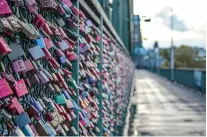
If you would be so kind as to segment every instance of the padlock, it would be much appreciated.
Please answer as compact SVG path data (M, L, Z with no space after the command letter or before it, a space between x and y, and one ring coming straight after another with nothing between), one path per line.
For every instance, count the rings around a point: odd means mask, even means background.
M19 127L15 127L15 128L11 134L13 136L20 136L24 137L25 135L24 134Z
M28 38L32 40L35 39L39 38L39 37L38 33L37 35L35 31L31 26L31 25L22 21L21 21L18 19L17 21L20 26L21 26L22 30L22 31Z
M0 55L4 56L7 55L12 52L12 51L9 46L8 46L6 42L2 36L0 36Z
M54 34L53 33L50 27L46 22L42 27L42 29L46 34L50 36Z
M27 113L25 112L21 114L14 119L14 123L19 127L21 128L25 126L31 122L31 121Z
M52 57L48 59L49 64L53 67L53 68L58 69L60 66L56 60Z
M63 39L67 39L67 36L63 29L60 27L58 27L59 32L60 32L62 40Z
M46 21L40 14L36 14L33 20L33 24L39 29L43 27L43 26L46 22Z
M10 44L10 47L12 51L10 54L8 54L9 59L12 61L17 59L22 56L25 56L25 54L19 43L15 42L15 43Z
M68 50L69 49L69 45L67 44L65 40L63 40L58 42L57 41L57 46L63 51Z
M66 105L67 108L70 109L74 108L74 106L72 100L70 98L66 97L67 98Z
M0 77L0 99L2 99L8 96L13 94L13 93L10 87L5 78L1 79L1 75Z
M36 85L38 83L40 83L40 81L37 75L35 74L33 74L32 77L28 78L29 82L30 82L31 86Z
M47 49L49 49L55 46L54 45L54 44L50 38L44 38L44 42Z
M67 56L67 58L71 61L73 61L77 59L77 55L73 52L68 52L66 56Z
M71 1L72 0L63 0L61 1L69 7L71 7L73 5Z
M65 90L62 91L62 92L67 100L71 98L67 91Z
M42 51L44 52L46 60L47 59L48 59L52 56L48 50L47 48L43 48Z
M39 101L35 100L32 102L31 101L31 105L33 105L36 110L40 113L44 110L43 106L41 105Z
M52 114L54 118L54 120L50 121L51 125L54 127L56 127L66 119L64 118L56 111L55 110Z
M58 104L63 104L61 105L66 104L66 99L64 95L65 94L62 94L55 96L55 98L54 98Z
M64 82L64 80L62 76L58 71L56 74L55 72L55 74L57 78L60 83L63 82Z
M13 35L14 33L14 31L11 26L8 20L6 19L8 18L1 18L0 20L2 31L3 29L3 32L7 33L9 35Z
M58 49L55 51L58 57L61 57L66 55L59 49Z
M66 13L62 6L59 4L58 5L58 13L62 16L64 16Z
M45 75L43 71L39 71L37 72L37 76L40 80L42 84L43 83L44 84L49 82L49 80L47 76Z
M63 19L61 18L60 18L56 20L58 25L61 27L64 27L65 25L65 23Z
M22 97L24 95L28 94L28 90L25 84L25 81L22 79L21 79L17 81L16 82L14 86L14 89L18 97ZM18 75L17 73L16 75Z
M78 133L74 127L72 126L71 125L70 130L74 135L77 135Z
M42 71L49 80L49 81L53 81L53 77L52 76L46 69L42 69Z
M56 92L61 92L61 90L57 84L54 84L53 86Z
M17 73L22 72L27 70L27 69L25 65L23 60L22 59L18 59L20 60L17 60L13 62L12 61L12 66L15 72Z
M62 70L65 76L71 76L72 74L72 72L71 72L65 68L62 69Z
M40 33L40 37L41 38L37 39L34 40L36 45L37 45L42 49L46 47L45 44L45 42L43 37Z
M40 59L45 57L45 55L41 48L38 46L34 46L36 47L29 48L28 50L30 54L34 60L40 60Z
M50 122L50 121L54 120L54 118L52 114L53 113L48 112L50 113L46 113L45 116L46 121Z
M67 82L62 82L60 83L63 89L68 89L69 88L67 84L65 83Z
M12 16L7 17L7 19L9 22L12 28L15 32L20 32L22 28L20 28L22 27L18 24L17 19L15 15L10 15Z
M26 68L27 69L22 72L24 73L34 70L34 67L30 59L26 59L24 62L24 64Z
M38 120L34 126L35 126L35 128L40 136L49 136L49 134L46 128L45 129L45 124L42 120Z
M34 134L34 136L39 136L39 135L33 124L30 123L29 125Z
M6 0L1 0L0 9L0 16L2 17L9 16L13 13L12 12Z
M11 113L15 114L17 114L15 113L20 114L24 112L24 110L22 106L19 102L16 97L12 98L10 101L11 103L7 106L8 110L10 110Z
M38 10L38 6L35 0L26 0L26 6L30 13L33 13L37 11Z
M52 10L52 11L56 10L58 5L57 4L55 0L40 0L40 8L43 10Z
M22 127L21 128L21 129L25 136L34 136L34 134L30 126L29 125L28 123L27 125L26 125Z
M48 85L48 89L51 91L55 91L55 90L52 84L50 82Z

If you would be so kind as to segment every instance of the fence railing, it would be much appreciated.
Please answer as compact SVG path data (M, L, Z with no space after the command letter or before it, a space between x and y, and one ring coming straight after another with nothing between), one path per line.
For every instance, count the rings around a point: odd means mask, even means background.
M169 80L174 81L189 88L193 89L202 93L203 94L207 93L206 92L206 70L196 69L190 69L184 68L178 69L174 69L173 77L174 79L172 80L171 74L171 69L157 68L146 68L150 71L158 74L168 79Z

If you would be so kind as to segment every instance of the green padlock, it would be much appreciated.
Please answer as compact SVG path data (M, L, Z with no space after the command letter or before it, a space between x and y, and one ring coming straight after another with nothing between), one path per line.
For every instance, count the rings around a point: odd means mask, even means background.
M78 88L78 87L74 79L71 78L69 81L69 85L75 90L79 89Z
M65 94L61 94L59 95L58 95L54 97L56 102L58 103L56 104L62 105L66 104L67 101L64 95Z
M6 71L5 68L3 61L0 61L0 72L5 72Z

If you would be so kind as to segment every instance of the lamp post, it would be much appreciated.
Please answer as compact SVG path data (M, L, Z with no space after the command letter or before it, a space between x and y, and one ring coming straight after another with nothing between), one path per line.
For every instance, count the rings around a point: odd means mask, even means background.
M171 6L171 79L173 82L174 78L174 52L173 39L173 31L174 27L173 18L173 9Z
M113 9L112 8L113 0L109 0L108 3L109 1L108 5L109 15L109 19L112 23L112 11Z

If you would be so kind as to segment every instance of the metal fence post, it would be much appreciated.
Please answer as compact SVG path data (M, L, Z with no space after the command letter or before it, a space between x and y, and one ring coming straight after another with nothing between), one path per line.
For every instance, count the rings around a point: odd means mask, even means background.
M99 49L100 47L99 56L100 61L99 66L99 70L101 74L100 79L98 83L98 91L99 95L98 93L99 110L99 115L98 126L100 130L99 134L97 135L99 136L103 136L103 132L102 117L102 80L103 78L102 71L103 55L103 35L102 37L103 33L103 18L101 15L100 24L100 38Z
M79 28L78 26L76 32L78 36L76 49L73 51L75 52L77 56L77 60L73 62L72 63L72 68L73 66L72 72L72 76L74 79L77 85L79 86ZM79 136L79 110L76 110L75 112L76 118L73 125L74 125L74 127L77 131L78 132L77 136ZM78 107L79 105L79 89L75 90L76 94L75 98L74 99L74 100ZM76 0L75 5L77 8L78 10L79 8L79 0ZM79 14L77 17L79 18ZM78 25L79 27L79 22Z

